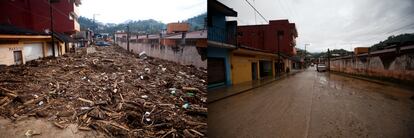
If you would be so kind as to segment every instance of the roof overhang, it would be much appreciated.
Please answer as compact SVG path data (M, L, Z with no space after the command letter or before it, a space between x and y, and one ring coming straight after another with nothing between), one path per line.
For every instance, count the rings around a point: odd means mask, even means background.
M0 39L38 39L51 38L51 36L49 35L18 35L4 34L0 34Z
M222 3L216 0L212 0L208 2L208 11L213 11L221 13L226 16L230 16L237 17L237 12L232 9L228 7Z
M209 46L214 47L221 48L234 49L237 47L234 45L224 43L215 41L207 40L208 47L211 47Z
M276 57L276 54L267 52L259 51L245 48L241 47L240 47L232 52L237 53L245 54L254 55L260 55L265 56Z

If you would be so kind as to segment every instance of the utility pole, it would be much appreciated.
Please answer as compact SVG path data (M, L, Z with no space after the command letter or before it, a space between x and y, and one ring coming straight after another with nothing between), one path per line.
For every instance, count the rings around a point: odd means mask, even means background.
M94 33L96 33L96 29L97 27L95 17L100 14L93 14L93 29Z
M327 56L328 60L328 64L327 65L328 71L330 71L330 54L331 56L330 51L328 47L328 58Z
M277 40L278 38L277 44L278 42L278 69L277 71L278 73L279 78L282 71L280 70L282 70L281 67L281 63L280 59L281 61L280 50L280 41L282 36L283 38L283 31L277 31L277 38L278 36Z
M307 50L306 52L307 45L311 45L309 44L305 44L305 54L304 58L305 68L307 68L308 64L307 66L306 60Z
M127 25L127 49L129 53L130 49L129 38L130 29L129 31L129 25Z
M53 18L53 9L51 4L53 4L51 3L55 1L49 0L50 19L51 27L51 41L52 45L53 57L55 58L56 56L55 51L55 47L54 42L55 44L54 39L54 33Z

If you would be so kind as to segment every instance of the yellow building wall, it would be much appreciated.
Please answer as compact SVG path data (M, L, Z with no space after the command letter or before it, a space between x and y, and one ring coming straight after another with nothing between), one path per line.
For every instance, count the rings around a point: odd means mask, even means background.
M256 67L257 73L256 75L259 80L260 78L259 61L269 61L273 64L271 65L272 69L272 75L273 77L278 75L275 68L274 64L278 62L277 57L275 54L271 54L267 53L248 50L242 49L244 50L235 50L230 54L232 83L237 84L245 82L252 81L252 71L251 67L252 63L256 62ZM291 68L291 61L287 59L281 59L281 62L284 62L285 66L284 72L288 68L292 69Z
M252 67L251 69L252 63L256 63L256 75L258 79L261 79L260 75L259 64L260 64L259 61L262 60L270 61L273 63L272 66L272 71L273 76L275 76L274 61L275 60L270 57L262 56L252 56L254 55L248 56L241 56L236 54L232 54L231 59L231 64L232 68L231 70L232 78L232 82L233 84L237 84L245 82L252 81L253 80L252 75Z
M23 48L21 44L0 44L0 65L13 65L14 63L14 58L13 51L22 51L22 56L23 54ZM24 60L23 58L23 62L24 64Z
M250 81L252 80L251 59L252 58L240 56L232 56L231 62L232 80L233 84L237 84L240 83Z

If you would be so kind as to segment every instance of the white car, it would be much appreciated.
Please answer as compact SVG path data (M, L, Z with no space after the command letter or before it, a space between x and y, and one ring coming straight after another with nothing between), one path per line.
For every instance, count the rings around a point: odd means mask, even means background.
M325 71L326 71L326 67L327 68L325 64L317 64L317 67L316 68L318 72Z

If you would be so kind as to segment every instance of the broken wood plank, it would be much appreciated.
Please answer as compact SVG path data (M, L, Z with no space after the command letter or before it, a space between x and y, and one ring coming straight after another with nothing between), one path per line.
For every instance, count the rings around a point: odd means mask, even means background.
M9 90L5 88L1 87L0 88L0 89L4 91L0 91L0 94L8 96L15 98L17 97L17 95L15 91Z
M33 103L37 103L43 100L45 97L41 96L43 97L35 98L24 103L23 105L28 105Z
M4 107L12 102L13 100L8 99L4 104L0 106L1 107L3 108Z
M91 103L89 104L94 105L94 102L93 101L82 98L78 98L78 100L88 103Z
M189 130L201 136L201 137L205 137L203 136L205 135L193 129L191 129Z
M162 138L164 138L172 133L176 132L176 131L173 127L172 129L161 137Z
M8 100L10 99L8 97L4 97L1 101L0 99L0 105L1 105Z
M185 137L197 137L195 135L191 134L189 130L187 129L186 129L182 132L184 132Z
M63 129L67 127L63 125L58 123L59 122L54 122L53 124L57 127L61 129Z
M195 122L187 120L184 118L181 119L186 123L190 125L203 125L207 126L207 123L199 122Z
M87 131L91 131L92 129L88 127L83 127L79 126L78 129L78 130Z
M199 91L199 89L198 88L190 87L183 87L181 88L185 91Z

